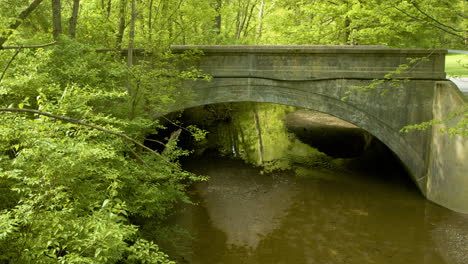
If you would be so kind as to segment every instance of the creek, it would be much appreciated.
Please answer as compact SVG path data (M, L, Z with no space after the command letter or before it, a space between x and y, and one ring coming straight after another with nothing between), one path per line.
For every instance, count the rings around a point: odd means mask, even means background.
M456 213L427 201L421 194L395 156L379 141L353 125L322 114L283 106L262 104L218 105L214 110L207 107L186 111L182 118L186 122L200 121L196 124L210 131L206 141L197 143L181 140L183 144L195 146L195 154L183 162L184 168L195 173L209 176L209 180L192 186L189 192L194 201L193 205L181 205L173 216L168 220L168 224L186 231L186 237L174 245L166 245L166 250L178 263L207 264L271 264L275 263L346 264L378 263L383 264L468 264L468 216Z

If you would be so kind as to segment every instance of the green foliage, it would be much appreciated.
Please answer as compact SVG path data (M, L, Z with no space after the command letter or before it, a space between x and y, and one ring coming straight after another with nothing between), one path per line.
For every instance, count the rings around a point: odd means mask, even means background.
M440 130L442 133L446 133L452 137L455 136L459 136L468 137L468 103L465 103L461 110L452 112L441 120L432 120L418 124L406 126L399 131L406 133L416 130L425 130L433 126L440 125L444 125ZM452 120L458 120L455 125L447 125L445 124L450 124Z
M169 261L164 253L160 252L158 246L150 242L145 241L140 239L133 245L128 249L129 255L128 260L127 258L127 263L131 264L135 263L156 264L160 263L163 264L176 264L172 261Z
M164 219L177 201L190 202L184 192L187 185L202 178L174 168L155 156L115 136L91 128L30 114L5 113L0 114L0 189L5 190L0 196L2 203L0 234L0 262L11 263L117 263L171 263L154 243L139 238L138 228L130 222L131 215ZM157 133L158 123L137 112L130 118L128 114L133 98L128 92L125 85L136 69L127 70L124 64L107 54L96 53L87 46L64 38L60 45L48 49L28 50L21 54L1 83L0 107L32 108L74 118L143 140L148 133ZM170 76L160 76L159 81L167 100L173 100L171 96L187 96L165 87L178 79L199 78L199 73L192 68L175 71L176 66L167 69L171 64L165 62L167 67L163 71ZM174 162L184 152L174 147L169 155ZM144 109L156 104L155 100L137 104ZM183 56L177 60L190 65L190 60ZM157 87L152 86L147 89L158 93Z
M345 92L346 96L340 99L344 101L348 99L351 94L356 93L364 93L379 92L382 96L389 92L393 88L401 87L401 83L408 82L410 79L406 77L401 77L401 76L415 68L420 63L429 61L427 57L422 57L420 58L407 58L408 62L407 64L400 64L396 69L385 74L382 79L374 79L369 85L361 86L354 86L349 90Z
M210 76L204 74L194 66L198 61L201 52L196 50L191 50L182 55L177 56L167 51L155 50L149 51L146 60L142 61L137 65L129 67L126 86L129 87L128 92L132 98L130 108L130 117L133 118L138 115L157 116L167 113L169 109L176 104L179 104L190 99L193 95L190 90L183 88L182 83L187 80L210 80Z
M170 54L169 44L357 44L388 45L396 47L463 47L463 40L453 34L466 27L466 22L456 13L466 7L464 1L406 0L383 1L379 0L294 1L290 0L204 0L191 1L145 0L137 1L135 47L145 49L144 60L128 67L117 48L126 47L129 42L130 1L111 1L91 0L81 2L75 41L63 35L56 46L36 49L21 49L10 65L9 61L18 50L0 50L0 70L6 74L0 81L0 109L9 107L34 109L72 118L119 133L123 133L140 142L149 134L156 134L161 125L153 117L169 111L173 105L190 99L191 91L181 88L184 80L210 80L195 68L199 54L195 51L182 55ZM28 113L0 113L0 263L171 263L156 244L142 239L137 227L131 223L135 217L152 218L161 223L177 202L189 202L185 192L186 186L203 178L180 170L141 148L114 135L86 127ZM43 1L14 31L8 28L31 1L2 0L0 12L0 38L12 32L4 46L17 46L52 42L51 1ZM229 140L229 149L234 144L237 153L253 159L259 156L260 147L249 147L244 143L257 137L258 129L252 121L252 111L244 111L235 123L241 137L236 139L230 134L223 135ZM257 125L263 129L263 144L286 150L301 147L288 139L287 134L273 129L279 124L269 124L269 115L284 116L284 109L268 111L259 106ZM72 1L62 1L63 33L67 36L72 7ZM370 87L355 89L367 92L376 89L407 69L403 66ZM178 148L173 141L164 156L176 165L178 157L188 152ZM264 152L262 160L271 167L281 167L283 160L274 153ZM194 127L187 127L195 139L202 141L207 132ZM456 127L446 129L451 134L466 133L466 118L461 119L462 131ZM466 116L466 112L454 113L457 118ZM114 52L98 52L99 47ZM275 140L272 134L277 134L282 140Z
M421 47L425 48L447 46L463 46L462 40L432 25L437 23L424 15L413 6L413 2L426 13L436 20L454 28L463 29L460 24L465 22L455 13L464 7L462 1L453 1L454 8L450 7L441 1L427 0L408 1L400 0L383 1L379 0L362 1L358 0L342 0L329 2L325 1L284 1L274 1L275 5L264 19L265 27L269 29L264 35L264 39L259 43L278 44L349 45L387 45L393 47Z
M136 47L166 47L171 44L192 45L221 44L296 44L319 45L386 45L394 47L416 47L423 48L446 47L464 47L463 30L467 28L467 22L460 13L466 12L466 2L461 0L449 0L445 1L433 0L339 0L331 1L309 0L305 1L279 0L199 0L195 1L143 0L137 2L137 12L135 43ZM120 47L125 47L128 42L128 27L131 16L130 7L131 1L113 1L91 0L81 2L76 38L95 48L116 48L119 44L119 24L124 21L124 30ZM45 1L23 23L21 30L16 30L8 43L33 43L50 41L51 22L49 17L50 1ZM0 11L0 28L6 28L27 5L28 1L3 0L2 4L5 8ZM62 2L62 14L65 22L71 15L73 5L71 0ZM68 32L68 23L62 23L64 32ZM122 3L124 12L122 17L121 11Z
M349 99L353 94L378 92L383 96L394 88L400 87L401 82L406 82L410 80L407 78L399 78L399 76L412 69L420 63L427 61L426 56L421 58L408 58L408 63L399 65L395 70L389 72L381 79L374 79L369 85L352 87L352 89L345 92L346 95L340 99L344 101ZM457 135L462 136L468 136L468 104L465 103L461 109L450 113L442 119L438 120L435 119L417 124L406 126L399 131L402 132L407 133L414 130L425 130L436 125L447 124L453 120L457 120L456 124L439 129L442 133L446 133L453 137Z

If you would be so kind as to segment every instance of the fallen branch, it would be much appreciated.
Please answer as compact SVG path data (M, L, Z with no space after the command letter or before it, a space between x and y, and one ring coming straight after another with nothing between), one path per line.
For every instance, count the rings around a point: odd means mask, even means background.
M50 43L42 44L38 45L20 46L9 46L1 47L0 45L0 50L16 49L31 48L40 48L54 45L58 42L52 42Z
M67 117L55 115L51 113L30 109L14 108L0 108L0 112L14 112L18 113L20 112L37 114L38 115L45 116L70 123L84 126L92 128L99 131L117 136L127 141L131 142L145 150L147 150L172 167L180 171L180 168L156 152L132 138L123 133L118 132L110 130L97 126L75 119Z

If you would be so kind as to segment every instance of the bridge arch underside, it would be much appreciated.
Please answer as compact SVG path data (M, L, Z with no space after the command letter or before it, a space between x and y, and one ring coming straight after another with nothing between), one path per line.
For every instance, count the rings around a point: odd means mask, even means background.
M254 102L273 103L300 107L329 114L354 124L370 133L384 143L396 154L408 171L411 177L423 194L426 195L427 152L430 141L430 131L405 134L400 133L399 130L406 125L420 122L432 119L432 97L434 81L413 81L406 83L401 83L400 87L393 87L383 96L377 91L369 93L353 93L346 101L342 100L346 92L355 86L361 86L370 84L371 80L356 80L342 79L311 81L282 81L254 78L220 78L207 82L191 82L186 85L195 90L195 98L186 104L179 104L171 110L176 111L192 107L210 104L233 102Z

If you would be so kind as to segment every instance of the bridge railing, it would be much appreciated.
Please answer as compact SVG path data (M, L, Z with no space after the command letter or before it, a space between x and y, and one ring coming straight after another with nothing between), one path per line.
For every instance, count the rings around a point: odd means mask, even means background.
M172 52L179 53L191 49L197 49L202 51L204 55L199 66L206 72L218 78L261 78L277 80L300 81L323 79L380 79L390 72L395 70L400 65L409 63L409 59L424 58L411 65L411 68L393 77L398 78L424 79L431 80L442 80L446 78L445 69L445 58L446 50L438 49L434 50L414 49L396 49L379 46L244 46L171 46Z

